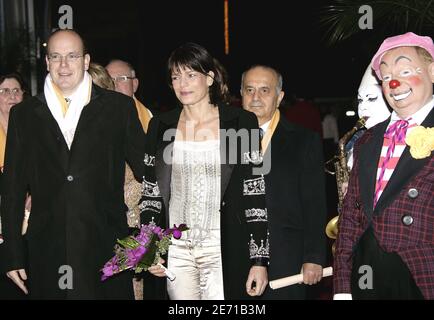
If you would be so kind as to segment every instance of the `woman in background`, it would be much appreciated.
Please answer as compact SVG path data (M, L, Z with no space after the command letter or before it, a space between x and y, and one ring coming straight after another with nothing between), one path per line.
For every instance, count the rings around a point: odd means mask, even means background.
M114 91L115 89L115 85L112 79L106 69L101 65L97 63L91 62L89 66L88 73L91 75L93 83L99 86L100 87L105 89Z
M2 177L4 161L9 115L11 108L15 105L23 101L25 92L24 87L24 83L21 77L17 72L0 76L0 198L2 193ZM22 299L25 297L21 290L20 290L2 273L0 276L0 300L5 299ZM22 234L25 234L27 229L27 224L30 212L31 204L31 198L29 195L26 200L25 212L24 212L23 217ZM0 247L3 240L1 226L1 215L0 218Z

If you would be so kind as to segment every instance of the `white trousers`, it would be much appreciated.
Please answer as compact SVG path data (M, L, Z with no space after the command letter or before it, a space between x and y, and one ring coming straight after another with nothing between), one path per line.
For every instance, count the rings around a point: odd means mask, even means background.
M194 245L188 240L173 240L168 252L168 269L175 274L176 277L174 281L167 280L167 288L169 296L171 300L224 300L222 266L220 244L203 242L202 246Z

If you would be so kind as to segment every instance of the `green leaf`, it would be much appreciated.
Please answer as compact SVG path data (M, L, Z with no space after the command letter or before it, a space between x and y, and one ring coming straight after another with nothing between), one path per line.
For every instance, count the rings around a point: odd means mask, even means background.
M120 240L118 238L117 242L122 246L125 248L133 249L137 248L140 244L138 241L133 238L133 237L130 236Z
M150 240L149 246L147 247L147 251L142 258L139 264L141 266L151 266L154 262L155 257L158 248L156 244L158 237L157 235L153 234Z

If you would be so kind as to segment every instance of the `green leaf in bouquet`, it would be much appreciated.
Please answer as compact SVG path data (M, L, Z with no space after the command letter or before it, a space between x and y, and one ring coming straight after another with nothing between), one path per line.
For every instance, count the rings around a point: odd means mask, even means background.
M164 238L157 242L158 252L162 255L166 254L170 244L171 244L171 241L169 237L162 237Z
M150 240L150 242L147 248L147 251L139 263L138 266L144 268L145 270L153 264L155 259L155 256L157 252L157 245L156 245L158 237L156 234L153 234Z
M131 249L135 249L136 248L140 245L133 237L129 236L121 240L118 239L117 242L125 248Z
M135 270L136 275L137 274L147 270L146 268L146 270L138 265Z

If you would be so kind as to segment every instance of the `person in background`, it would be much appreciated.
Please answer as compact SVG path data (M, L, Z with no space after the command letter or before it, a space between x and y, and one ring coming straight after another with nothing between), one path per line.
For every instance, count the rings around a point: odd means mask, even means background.
M322 277L322 271L326 255L326 241L324 231L326 220L326 205L322 147L320 136L316 133L289 122L280 114L279 106L284 96L282 89L283 81L281 74L272 67L261 65L257 65L250 68L243 73L241 81L241 93L244 109L254 113L257 117L260 127L263 132L262 145L262 151L264 155L264 163L269 160L271 169L265 177L266 202L269 230L270 252L270 261L268 272L270 281L296 274L303 273L303 284L294 285L272 291L268 286L264 294L264 299L306 299L306 288L304 284L311 285L318 283Z
M89 66L88 72L92 78L93 83L99 86L100 87L105 89L114 91L115 89L115 85L113 80L110 75L105 68L101 65L97 63L91 62Z
M303 127L318 133L322 138L322 128L321 115L318 107L314 103L312 99L305 98L299 97L295 95L290 99L294 103L288 107L283 115L289 122L297 124Z
M6 142L6 137L8 128L9 116L10 111L13 106L23 101L25 91L24 90L24 83L20 75L16 73L9 74L0 76L0 172L0 180L3 172ZM25 214L22 229L22 233L24 234L27 228L27 222L31 204L31 198L29 195L26 200ZM3 241L1 229L1 216L0 218L0 245Z
M146 132L148 124L152 115L151 111L142 104L135 96L137 90L139 85L139 79L137 78L135 70L131 64L122 60L116 59L110 61L106 67L106 69L112 78L114 82L115 86L115 91L121 93L130 97L134 99L138 115L143 127L144 132Z
M17 72L0 76L0 200L1 202L2 186L2 175L3 171L6 142L6 136L8 128L9 114L12 107L21 102L22 102L25 97L25 86L21 76ZM3 274L0 277L0 299L23 299L25 296L22 291L12 284L10 280ZM24 234L26 233L31 204L31 197L29 194L25 201L25 208L23 217L23 221L21 233ZM1 222L1 215L0 218L0 247L3 241Z
M362 79L358 89L358 94L357 98L358 102L358 114L359 118L367 118L364 128L356 132L346 145L345 150L347 154L348 168L351 170L353 163L353 150L355 142L369 129L386 120L390 115L390 111L386 101L383 96L381 85L373 73L372 66L373 65L369 64Z
M323 140L328 141L330 141L333 145L337 146L339 139L339 133L337 121L336 117L333 112L332 108L328 107L326 112L322 121L322 126Z

